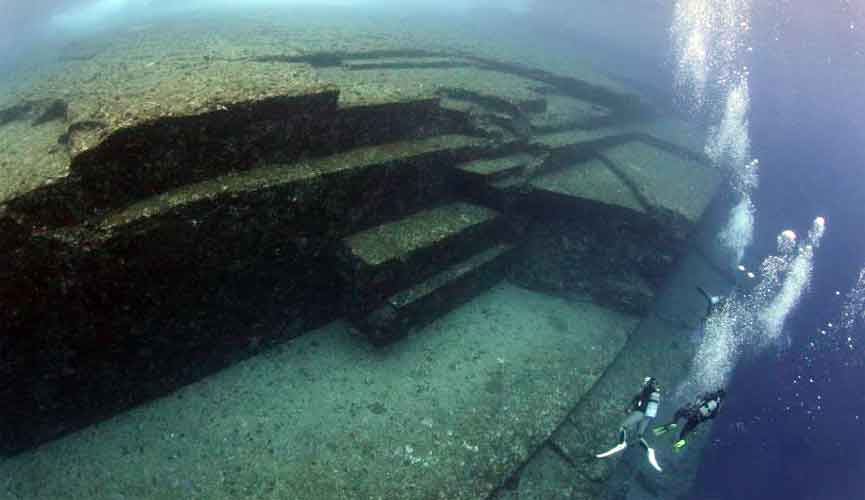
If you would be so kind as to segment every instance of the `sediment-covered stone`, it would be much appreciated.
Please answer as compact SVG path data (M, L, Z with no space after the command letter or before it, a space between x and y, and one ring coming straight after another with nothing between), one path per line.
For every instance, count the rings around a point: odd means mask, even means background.
M614 118L610 110L598 104L571 97L556 95L545 95L547 106L542 112L529 115L530 124L534 132L539 134L570 130L578 128L584 129L598 127L608 124Z
M111 283L125 283L123 276L143 276L149 273L183 273L192 268L217 270L224 266L243 268L242 263L296 244L319 251L354 228L375 224L403 213L408 208L429 203L444 195L449 168L442 166L464 160L483 151L484 142L464 136L445 136L431 139L360 149L339 155L296 164L273 165L188 186L159 195L76 227L46 231L8 255L8 271L15 277L0 284L0 290L8 299L3 318L30 318L24 311L51 302L43 289L32 284L32 275L57 284L67 283L66 274L79 274L68 286L90 288L85 274L77 270L92 268L115 276L101 281L100 293L111 294Z
M573 466L561 456L551 447L547 445L539 449L520 472L517 490L517 497L521 500L572 500L572 478L574 474Z
M0 99L0 224L4 267L0 268L0 331L14 333L0 337L0 406L16 410L0 417L0 439L5 450L30 446L174 389L234 361L268 340L291 337L345 313L346 274L339 274L341 239L460 196L500 211L496 218L520 234L497 246L486 245L484 230L453 247L460 250L445 258L449 244L432 243L430 266L411 276L414 264L401 268L400 289L380 294L363 285L356 292L375 299L377 312L357 324L376 341L395 339L472 296L507 274L528 286L581 301L534 320L550 323L562 342L552 345L530 333L520 343L539 341L545 355L558 355L557 345L586 355L555 366L534 355L525 357L529 382L544 377L531 394L556 386L540 407L525 394L504 390L494 375L484 388L490 408L476 415L452 413L443 418L462 420L488 447L477 450L442 433L407 433L416 449L440 450L449 459L432 482L427 469L407 467L420 456L404 447L361 445L365 453L383 453L397 464L358 482L353 475L333 475L350 457L356 434L334 435L327 461L307 461L322 444L316 437L291 443L301 457L288 468L299 474L290 491L308 491L323 498L367 492L409 498L422 489L450 498L475 498L487 494L518 467L600 375L623 340L621 329L598 325L632 324L636 319L586 303L588 297L615 310L643 314L684 240L674 231L649 232L634 206L608 193L599 201L605 178L584 184L575 205L559 195L535 199L543 175L555 175L607 148L639 138L663 151L701 162L698 148L680 138L681 123L658 124L632 91L575 63L556 70L539 57L537 69L503 51L451 46L438 32L426 38L428 50L412 35L380 35L371 30L323 29L303 21L288 27L259 20L236 32L221 25L152 27L100 44L69 50L54 74ZM266 497L285 476L284 462L271 483L251 472L220 492ZM595 310L596 323L560 320L571 307ZM93 492L62 479L42 492ZM658 206L687 215L697 211L666 196ZM504 308L487 303L490 314L521 322ZM302 373L292 396L304 397L309 386ZM464 324L459 337L471 343L477 333ZM479 406L467 399L453 411L470 412ZM498 406L506 395L513 403L509 413ZM507 204L487 194L507 192ZM561 192L564 178L545 187ZM462 226L454 219L441 221L441 227ZM13 491L32 494L20 480ZM136 482L146 494L160 488ZM400 254L412 262L415 248ZM384 405L368 403L378 416ZM256 472L261 460L245 461ZM371 368L365 380L383 375ZM356 422L353 407L344 422Z
M592 386L622 346L636 319L587 304L573 304L503 284L433 323L404 341L378 350L349 335L346 323L337 322L262 354L97 425L0 462L4 493L12 498L63 500L86 497L95 500L107 500L136 493L152 498L194 495L220 500L242 496L249 498L347 499L360 498L477 500L486 497L542 444L574 405Z
M395 57L391 58L381 57L372 57L368 59L351 59L343 61L343 66L349 70L361 71L389 69L393 70L400 69L456 68L470 65L470 61L457 57Z
M505 176L525 167L536 158L534 156L527 153L516 153L511 155L500 157L483 159L458 165L457 168L465 173L480 177L484 180L488 180L502 176Z
M592 158L583 162L575 163L544 174L532 179L529 185L538 192L537 196L554 196L573 199L575 204L582 200L613 206L632 211L641 215L646 213L646 208L638 197L632 190L631 186L627 184L606 164L598 158Z
M349 293L353 314L361 314L378 305L388 296L403 288L419 282L459 259L464 258L496 242L499 237L497 229L502 225L499 214L487 208L463 202L455 202L420 211L392 222L371 228L343 239L344 274L350 287Z
M112 134L98 146L78 155L73 159L68 177L9 202L9 210L37 223L51 225L67 225L85 220L106 211L186 185L233 172L241 172L255 168L264 163L288 162L300 157L318 157L360 147L460 130L464 128L453 116L442 115L436 98L343 108L337 109L337 91L226 106L221 110L202 115L156 120Z
M418 327L477 295L503 278L512 246L508 244L498 244L450 265L428 279L419 282L389 297L376 309L357 321L358 326L371 342L378 344L388 343L408 333L409 329Z
M631 131L619 125L606 125L602 126L584 129L574 129L556 132L538 134L532 137L531 145L571 159L590 154L608 145L626 141L631 135Z
M65 112L44 123L61 126L63 131L46 140L15 151L0 148L0 161L8 164L5 175L13 177L22 176L22 185L4 185L0 203L56 181L57 176L66 174L39 160L53 151L65 152L67 162L100 146L110 137L127 130L136 130L134 136L119 142L153 159L151 148L141 149L138 141L148 139L137 134L141 129L153 131L152 122L164 124L163 133L173 140L174 126L181 126L179 141L208 141L211 137L215 140L228 126L233 138L239 138L246 122L268 118L260 116L270 111L279 114L292 111L293 98L313 94L327 87L305 66L270 65L257 67L253 72L249 62L217 60L200 56L196 61L171 59L161 61L133 58L128 56L125 60L104 59L81 61L70 70L44 74L33 86L1 99L13 107L35 101L65 103ZM189 120L196 122L196 117L212 118L217 122L201 130L200 118L192 129L201 131L202 135L185 133ZM44 127L37 121L29 124L34 130ZM151 147L172 149L169 145L154 143ZM128 168L146 168L146 165L135 163ZM62 154L56 161L63 162ZM204 161L217 159L203 157ZM3 130L2 136L11 131Z
M668 214L670 219L681 219L692 226L699 220L717 192L721 179L719 172L707 165L697 163L691 159L679 156L651 144L641 141L630 141L604 149L601 154L609 166L623 182L630 186L634 195L641 199L648 209L657 214Z
M653 303L658 289L678 257L679 243L651 231L652 227L633 219L617 216L597 206L585 205L581 213L562 220L533 222L525 231L519 254L510 270L509 277L515 282L529 288L581 300L588 298L606 307L636 315L645 315Z

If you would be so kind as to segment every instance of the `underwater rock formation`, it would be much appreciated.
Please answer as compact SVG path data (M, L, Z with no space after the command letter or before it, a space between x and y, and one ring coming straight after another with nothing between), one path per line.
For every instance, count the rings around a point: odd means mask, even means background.
M68 67L0 100L0 222L3 265L0 269L0 379L0 404L16 410L0 417L0 449L7 452L26 448L186 384L277 341L293 337L336 318L348 318L357 330L377 345L392 342L506 278L524 287L595 303L626 315L644 316L721 183L720 176L700 159L680 122L647 109L636 95L619 87L464 50L410 49L386 38L354 50L286 49L278 42L226 55L197 46L160 61L159 42L107 48L90 58L63 61ZM491 485L508 474L503 465L487 482Z

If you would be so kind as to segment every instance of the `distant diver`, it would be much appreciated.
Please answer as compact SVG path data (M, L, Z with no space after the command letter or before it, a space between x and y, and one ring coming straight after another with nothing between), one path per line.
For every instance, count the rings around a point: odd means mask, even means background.
M705 312L700 318L698 323L675 316L667 316L656 310L654 314L660 319L677 327L691 329L704 327L707 320L712 316L718 313L723 307L728 298L721 296L712 295L700 286L695 287L706 300L706 308Z
M628 443L628 431L636 428L639 443L644 447L647 453L647 458L652 467L661 472L662 470L657 461L654 449L648 445L643 436L651 420L656 417L660 401L660 386L653 377L645 377L640 391L632 400L626 410L627 416L620 426L619 431L620 443L608 451L596 455L597 458L606 458L627 449Z
M725 298L718 296L710 295L706 290L699 286L696 286L697 290L703 295L707 302L707 306L706 313L703 319L703 321L707 320L708 318L722 309L726 300Z
M677 410L671 422L653 429L653 433L658 436L662 435L678 427L678 422L681 418L686 421L680 432L678 439L674 442L673 447L674 451L680 451L686 444L686 437L701 423L714 418L719 413L721 406L726 394L724 389L719 389L713 392L706 393L699 395L693 403L689 403Z

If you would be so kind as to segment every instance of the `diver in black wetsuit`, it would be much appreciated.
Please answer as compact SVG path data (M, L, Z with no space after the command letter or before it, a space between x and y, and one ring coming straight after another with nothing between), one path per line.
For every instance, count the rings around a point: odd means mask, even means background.
M624 450L628 443L628 431L635 428L641 445L646 449L648 461L657 471L662 471L656 460L654 449L649 446L643 436L650 422L657 414L660 398L660 386L653 377L646 377L640 392L634 396L631 402L626 409L627 416L620 426L619 431L620 443L608 451L596 455L597 458L605 458Z
M719 389L716 391L702 394L692 403L687 404L678 410L670 423L654 428L652 432L656 435L662 435L678 427L678 421L684 419L685 423L680 432L678 440L674 442L673 447L674 451L678 451L686 445L686 437L701 423L714 418L719 413L723 400L726 395L724 389Z

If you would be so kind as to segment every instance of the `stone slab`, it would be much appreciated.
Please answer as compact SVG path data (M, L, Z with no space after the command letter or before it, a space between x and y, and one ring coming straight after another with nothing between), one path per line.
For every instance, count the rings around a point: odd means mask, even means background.
M573 487L571 481L575 472L572 465L566 461L549 446L544 446L537 452L521 471L519 479L518 494L519 500L570 500Z
M601 154L615 170L653 209L671 212L694 224L699 220L717 192L722 179L719 171L705 164L701 164L642 141L628 141L605 149Z
M364 266L376 267L398 259L407 260L408 255L421 249L435 245L443 240L451 238L473 226L488 222L497 217L498 213L490 209L464 202L455 202L418 212L388 224L377 226L345 238L344 242L352 256L360 260Z
M485 498L553 432L573 405L589 390L624 343L636 320L587 304L573 304L503 284L427 326L425 330L385 349L376 349L348 334L346 324L337 323L282 345L165 397L34 450L0 462L0 495L33 500L148 498L350 499Z
M473 65L444 68L409 67L402 69L358 72L348 68L338 67L322 68L317 71L317 75L325 81L341 88L340 105L350 105L427 97L442 89L458 89L481 95L489 95L512 103L516 106L523 102L532 102L543 98L534 91L537 82L523 77L482 68ZM362 81L357 80L362 76Z
M582 500L598 498L610 487L617 488L635 482L672 497L686 492L695 478L700 448L705 445L709 430L701 428L686 450L680 454L673 453L669 441L664 438L647 437L656 449L661 466L665 468L665 474L659 474L647 465L641 449L635 447L609 460L597 460L593 454L610 448L615 442L617 429L625 415L624 409L646 375L658 378L664 391L658 421L662 422L671 417L676 408L694 398L687 383L694 356L701 340L701 333L698 323L705 311L705 304L694 287L698 285L714 287L717 293L723 294L725 281L699 254L691 253L687 255L660 295L656 311L640 324L608 370L569 416L567 424L560 427L552 437L552 443L568 455L578 470L573 479L575 498ZM616 468L629 468L624 476ZM669 321L668 317L682 318L684 321Z
M2 135L12 138L28 137L32 128L41 141L31 141L0 149L0 163L6 163L0 189L0 202L50 183L69 166L70 159L97 146L107 137L119 131L144 125L156 119L185 118L211 113L225 113L226 108L318 92L325 88L307 66L276 64L263 65L240 61L215 61L200 57L194 61L150 55L150 57L132 57L128 55L122 61L109 58L66 65L65 71L46 74L31 87L19 90L8 100L18 103L33 100L56 99L65 104L65 112L44 126L29 127L17 135L17 129L4 127ZM41 138L41 132L61 126L59 132ZM19 180L10 184L6 179Z
M544 112L530 115L530 122L533 130L537 133L551 132L579 128L589 128L600 125L611 117L612 112L608 108L592 102L571 97L552 94L546 96L547 106Z
M685 155L692 155L702 161L708 160L703 153L708 134L706 130L694 124L692 120L687 120L674 116L657 116L650 120L644 120L629 124L629 130L635 134L646 138L647 142L656 141L678 150Z
M588 129L578 129L540 134L536 135L532 137L531 144L537 147L545 149L574 149L583 147L594 144L601 144L618 141L621 142L625 141L632 133L627 127L609 125Z
M451 135L394 144L387 144L358 149L318 159L289 164L275 164L233 175L224 176L174 190L135 204L101 218L94 226L104 232L112 232L119 226L142 223L162 215L168 215L182 207L239 197L247 193L264 192L294 186L295 196L290 198L290 205L308 205L316 200L333 204L337 198L320 198L321 182L329 184L332 189L339 190L345 175L377 167L384 169L397 169L401 166L411 166L415 160L428 156L482 146L483 141L465 136ZM341 199L342 203L357 204L357 199ZM443 170L432 175L443 176L447 173ZM349 182L342 189L352 187Z
M417 282L383 300L379 307L355 323L373 344L382 345L396 340L404 336L412 329L424 324L472 298L492 286L503 278L513 246L508 244L496 244L440 269L434 274L425 279ZM376 290L358 290L358 294L376 296Z
M606 163L597 158L592 158L586 161L569 165L531 180L529 185L536 189L578 199L582 199L604 204L617 206L640 213L647 212L640 200L633 192L630 186L623 181Z
M346 69L358 71L365 70L401 69L444 68L451 68L471 65L469 61L458 57L445 57L419 56L417 57L383 57L363 59L352 59L343 61L343 65Z
M499 233L504 224L498 212L478 205L457 201L422 210L391 222L379 225L342 239L339 255L342 263L341 271L349 288L346 292L351 316L355 317L366 314L383 303L387 297L406 287L411 287L461 260L494 244L500 238Z
M477 254L449 269L444 273L440 273L410 289L401 292L391 297L387 302L399 309L408 307L429 296L456 278L462 277L481 266L485 265L506 254L512 247L506 244L500 244Z
M458 165L457 168L465 172L486 178L493 178L499 176L504 175L524 167L536 159L536 157L527 153L519 153L502 157L479 160Z

